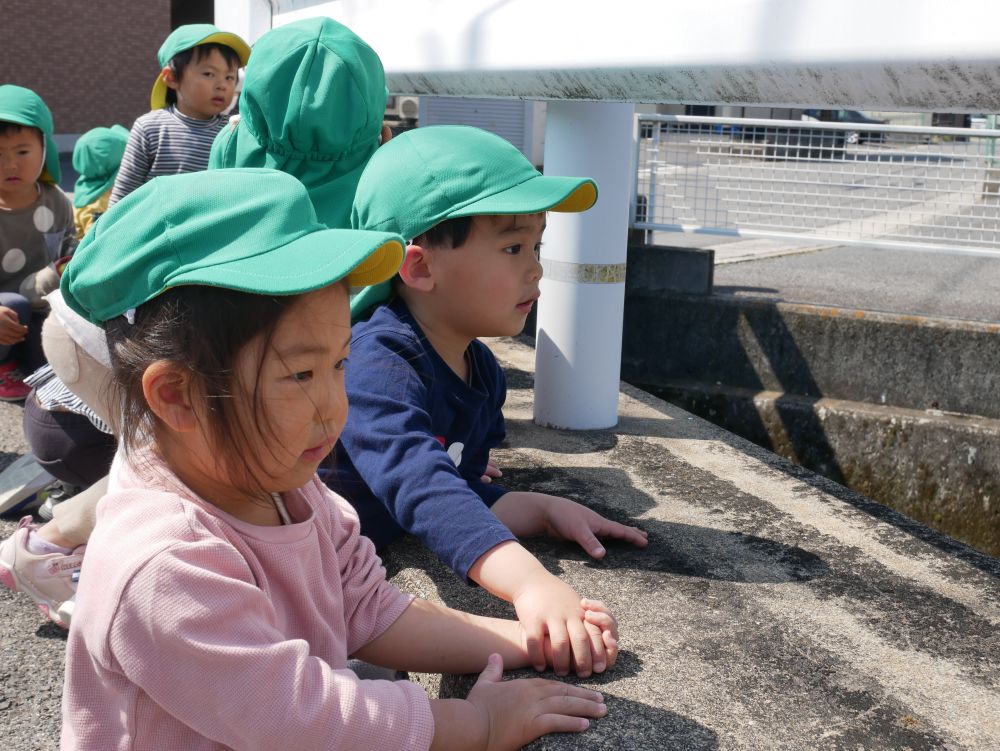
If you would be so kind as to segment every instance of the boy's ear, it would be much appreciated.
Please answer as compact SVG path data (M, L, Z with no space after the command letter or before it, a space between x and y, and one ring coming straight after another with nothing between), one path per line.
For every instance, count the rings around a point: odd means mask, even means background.
M147 367L142 376L142 385L144 396L151 410L167 427L176 432L189 432L194 430L199 422L193 408L192 395L192 384L190 373L176 364L165 360L158 360Z
M173 71L168 65L162 68L160 75L167 87L171 89L177 90L179 83Z
M434 285L433 274L433 255L425 248L411 243L406 247L403 262L398 274L406 286L424 292L432 291Z

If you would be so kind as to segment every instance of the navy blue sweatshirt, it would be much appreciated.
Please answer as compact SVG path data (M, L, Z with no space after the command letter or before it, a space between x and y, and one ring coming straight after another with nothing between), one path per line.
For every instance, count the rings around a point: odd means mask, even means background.
M491 449L500 444L506 434L501 410L506 397L505 375L488 347L474 340L467 351L471 381L465 384L434 350L402 300L379 307L368 321L355 324L345 376L350 409L347 424L337 445L333 472L327 476L327 484L355 505L361 520L361 531L381 547L408 532L416 536L464 579L473 563L491 548L516 536L488 509L507 491L498 485L481 481Z

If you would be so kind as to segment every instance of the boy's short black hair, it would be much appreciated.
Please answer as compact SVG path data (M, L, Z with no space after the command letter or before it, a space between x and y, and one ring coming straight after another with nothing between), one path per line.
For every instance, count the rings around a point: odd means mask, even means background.
M426 231L412 241L415 245L426 246L444 246L456 249L465 243L471 231L474 216L464 216L445 220Z
M9 133L15 134L23 130L27 130L32 131L37 134L40 140L44 143L44 136L41 130L35 127L12 122L8 121L0 120L0 135L5 135Z
M238 70L241 64L239 54L231 47L218 43L213 42L194 46L180 52L170 59L169 66L178 82L181 80L184 71L191 62L197 62L215 50L221 54L229 66ZM176 104L176 91L168 86L166 94L167 105Z

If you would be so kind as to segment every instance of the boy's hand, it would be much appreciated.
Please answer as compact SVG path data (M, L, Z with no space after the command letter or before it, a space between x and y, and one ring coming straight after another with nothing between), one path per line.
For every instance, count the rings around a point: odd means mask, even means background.
M486 743L482 747L489 751L504 751L508 749L519 749L543 735L554 732L581 732L589 727L589 718L597 718L608 714L602 695L594 691L560 682L541 679L502 681L503 664L499 654L492 654L485 669L468 695L467 701L478 709L483 720L481 726L485 731Z
M0 306L0 345L11 345L16 344L24 340L28 331L28 327L20 323L16 312L11 308L4 306Z
M534 492L510 492L501 497L492 508L493 512L515 535L524 536L543 534L553 537L576 541L591 557L602 559L607 552L597 537L621 539L638 547L645 547L648 543L648 534L643 530L615 522L578 503L565 498Z
M550 663L557 675L568 675L572 668L581 677L587 677L596 669L599 673L614 663L617 656L617 624L601 603L596 603L590 621L586 620L585 608L578 594L568 584L543 569L524 581L511 600L524 632L525 646L529 661L539 673ZM614 634L615 644L613 651L609 651L602 634L605 630Z
M498 466L494 463L492 459L489 459L484 473L480 478L483 483L491 483L493 479L502 477L502 473Z

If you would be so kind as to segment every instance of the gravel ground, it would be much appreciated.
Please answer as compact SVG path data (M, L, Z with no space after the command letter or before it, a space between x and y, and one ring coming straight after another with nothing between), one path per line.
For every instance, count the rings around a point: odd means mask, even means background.
M6 751L46 751L59 748L60 714L66 632L53 624L35 608L29 598L0 586L0 738ZM0 470L28 451L21 428L21 405L0 403ZM0 538L4 539L15 530L17 515L0 517Z

